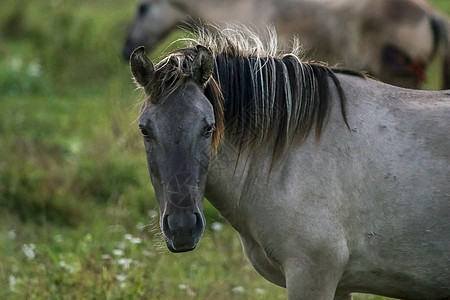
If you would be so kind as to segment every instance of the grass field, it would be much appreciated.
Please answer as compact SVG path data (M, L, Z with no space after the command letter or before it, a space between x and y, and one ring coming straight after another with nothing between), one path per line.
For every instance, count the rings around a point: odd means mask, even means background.
M162 241L158 225L156 202L147 171L144 150L136 122L141 94L135 90L127 64L121 60L120 52L127 24L134 12L134 5L120 0L73 1L63 0L34 1L16 0L3 0L0 14L0 299L286 299L285 290L267 282L254 271L243 254L237 234L207 202L205 209L208 224L205 234L195 251L179 255L169 253ZM450 16L450 1L434 0L435 4ZM384 299L380 297L358 295L355 299ZM437 80L433 69L431 89ZM158 50L151 57L159 57Z

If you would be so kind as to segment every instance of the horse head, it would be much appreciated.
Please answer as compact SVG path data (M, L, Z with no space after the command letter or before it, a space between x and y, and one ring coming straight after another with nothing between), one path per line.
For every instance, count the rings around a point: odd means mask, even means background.
M132 51L139 46L145 46L147 50L151 50L175 28L175 27L186 19L182 2L163 0L141 0L138 6L135 17L128 30L124 47L123 46L122 54L125 60L129 60Z
M143 135L150 175L155 191L160 211L160 225L168 247L173 252L181 252L193 250L196 246L202 235L205 225L205 219L203 213L203 197L212 148L212 144L215 127L215 118L213 106L204 93L205 86L213 71L214 61L210 50L201 46L188 50L183 62L173 57L161 62L155 67L146 55L144 47L140 47L133 52L130 59L130 64L133 76L138 86L144 88L148 100L142 107L139 122L139 127Z
M396 86L419 89L426 81L426 70L438 55L444 54L443 69L444 69L443 88L448 88L449 83L446 77L446 69L449 65L445 58L448 53L447 21L436 13L427 3L420 1L399 0L395 1L387 0L383 1L368 1L362 18L362 40L368 61L366 67L380 80Z

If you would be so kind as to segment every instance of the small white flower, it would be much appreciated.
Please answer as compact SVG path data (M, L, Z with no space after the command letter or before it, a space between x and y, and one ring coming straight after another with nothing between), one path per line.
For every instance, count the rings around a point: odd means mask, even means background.
M125 234L125 239L130 241L133 244L139 244L143 241L140 238L132 236L131 234Z
M120 265L122 265L124 269L129 269L131 262L132 264L132 259L128 258L121 258L119 259L118 259L117 263Z
M213 222L211 225L211 229L214 231L222 231L223 229L223 224L219 222Z
M122 274L119 274L114 277L120 282L124 282L125 281L127 277L126 276Z
M240 294L245 292L245 288L241 286L237 286L233 288L232 287L232 292L238 294Z
M103 260L107 260L111 259L111 256L108 254L102 254L101 257Z
M261 288L255 288L255 293L261 295L265 294L265 290Z
M180 290L184 290L188 289L188 285L184 284L179 284L178 287Z
M41 73L41 67L39 63L33 62L28 67L28 74L33 77L39 77L39 76Z
M114 249L113 252L114 255L118 256L122 256L124 255L124 251L120 249Z
M137 237L134 237L129 241L133 244L140 244L142 243L142 239L141 239Z
M8 237L12 240L14 240L16 238L16 234L15 230L10 230L8 233Z
M68 148L72 154L78 154L82 148L82 143L78 140L68 140Z
M63 269L67 270L70 273L74 273L75 269L74 268L63 261L60 261L59 266Z
M12 275L10 275L9 278L9 288L11 292L14 292L16 289L17 279Z
M32 243L28 244L24 244L22 247L22 250L27 258L30 260L34 259L35 258L35 254L34 250L36 246Z

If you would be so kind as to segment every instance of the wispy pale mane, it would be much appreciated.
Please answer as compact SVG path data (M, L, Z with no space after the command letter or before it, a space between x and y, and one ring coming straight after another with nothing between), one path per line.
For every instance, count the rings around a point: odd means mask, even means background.
M217 147L223 135L240 147L254 146L259 143L271 141L275 143L274 157L278 157L293 140L301 142L306 139L310 132L315 128L315 137L319 139L325 127L331 109L329 79L331 79L339 95L344 127L347 122L345 97L335 73L347 73L362 76L359 72L332 69L322 64L301 62L297 46L291 52L281 51L277 45L275 32L268 30L268 39L263 41L260 37L247 29L229 29L212 31L202 28L198 32L198 39L190 41L188 48L180 49L171 53L156 66L155 78L150 89L149 99L154 102L170 93L189 79L192 74L192 62L197 52L196 45L206 46L212 51L215 62L214 70L204 92L214 107L217 127L213 146Z

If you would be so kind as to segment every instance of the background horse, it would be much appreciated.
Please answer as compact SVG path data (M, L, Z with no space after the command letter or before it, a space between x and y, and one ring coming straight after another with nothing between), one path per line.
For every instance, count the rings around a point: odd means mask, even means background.
M204 194L239 233L246 254L257 271L269 281L287 288L289 299L350 299L350 292L365 292L406 299L450 299L450 98L449 93L406 90L364 78L360 74L302 62L295 53L281 54L277 52L274 41L262 42L257 36L235 30L227 30L215 36L201 32L198 46L176 50L155 66L147 57L143 47L136 49L130 59L131 69L136 83L146 91L146 100L142 107L139 123L144 139L150 174L161 212L160 225L168 247L173 253L195 249L206 223L201 209ZM262 49L267 44L270 51Z
M426 69L439 51L443 56L443 89L450 88L450 49L448 43L450 28L448 21L423 1L413 0L336 0L332 1L312 0L246 0L224 1L197 0L193 1L165 0L145 0L140 2L135 18L129 29L123 51L124 58L128 60L132 51L142 44L150 50L156 45L176 27L197 20L217 22L236 20L244 24L252 24L263 27L267 24L274 24L278 32L286 41L295 35L299 36L302 44L307 50L308 57L331 64L340 64L346 67L366 71L382 81L403 87L420 88L426 78Z

